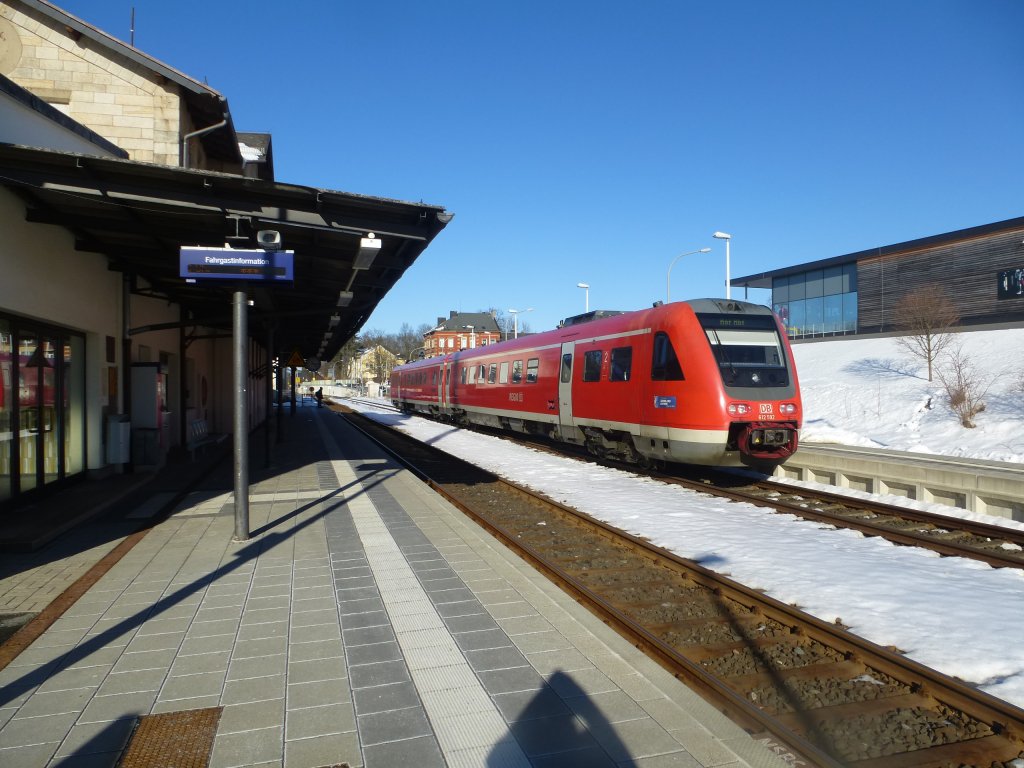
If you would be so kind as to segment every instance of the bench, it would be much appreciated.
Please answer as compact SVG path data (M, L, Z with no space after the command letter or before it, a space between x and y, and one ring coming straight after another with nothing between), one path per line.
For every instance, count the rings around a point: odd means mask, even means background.
M186 443L186 449L190 451L192 460L195 460L195 455L197 450L204 448L208 445L215 445L220 443L228 437L224 434L210 434L206 419L197 419L190 422L188 439Z

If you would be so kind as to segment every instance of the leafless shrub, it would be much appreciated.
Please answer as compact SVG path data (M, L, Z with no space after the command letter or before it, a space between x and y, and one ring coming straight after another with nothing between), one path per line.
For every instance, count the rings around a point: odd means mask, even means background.
M984 399L993 381L983 379L977 368L960 347L950 350L947 364L938 369L938 376L943 386L950 407L965 428L972 428L976 426L974 419L986 409Z
M897 302L894 311L895 325L906 334L896 338L896 342L911 354L927 363L929 381L933 381L933 365L941 353L949 346L953 339L952 329L959 323L960 317L955 305L941 286L931 284L910 292Z

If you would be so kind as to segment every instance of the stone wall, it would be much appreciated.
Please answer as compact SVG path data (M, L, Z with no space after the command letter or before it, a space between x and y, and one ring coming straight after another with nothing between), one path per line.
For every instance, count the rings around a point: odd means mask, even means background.
M132 160L171 166L180 166L181 101L175 84L159 82L159 76L142 65L103 48L89 38L76 35L55 22L28 9L20 10L13 4L1 3L0 17L7 19L17 31L20 54L16 62L7 61L5 75L77 121L128 152Z

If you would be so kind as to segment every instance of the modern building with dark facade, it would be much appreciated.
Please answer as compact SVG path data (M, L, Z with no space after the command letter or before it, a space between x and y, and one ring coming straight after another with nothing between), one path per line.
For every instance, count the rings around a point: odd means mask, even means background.
M942 290L953 302L965 327L1024 322L1024 217L978 226L733 279L732 286L772 290L771 304L794 339L851 334L878 334L898 331L893 310L905 295L919 291Z

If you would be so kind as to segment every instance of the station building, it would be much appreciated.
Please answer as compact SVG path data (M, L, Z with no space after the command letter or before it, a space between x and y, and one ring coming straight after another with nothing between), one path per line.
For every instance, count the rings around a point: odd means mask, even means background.
M357 333L380 300L452 218L443 208L279 182L275 178L270 135L237 132L225 96L44 0L0 0L0 343L0 515L30 514L25 508L46 493L93 476L159 467L174 450L187 446L195 423L211 432L230 433L235 400L244 397L250 428L266 422L274 411L272 380L297 357L313 370ZM191 278L183 274L182 248L241 249L264 255L261 246L276 240L294 270L287 282L241 269ZM247 299L246 381L234 382L232 321L240 294Z
M957 308L963 328L1024 323L1024 217L1020 217L866 250L732 279L732 286L771 289L771 304L794 340L856 334L884 334L898 331L894 316L895 305L906 295L917 291L942 290Z

